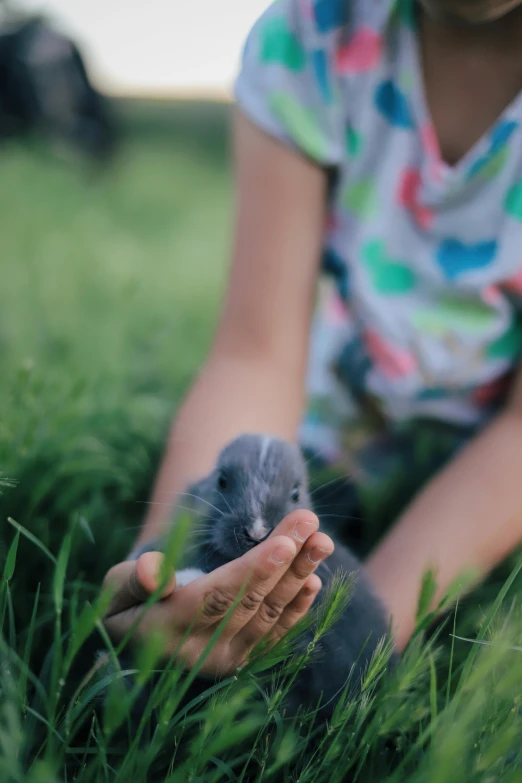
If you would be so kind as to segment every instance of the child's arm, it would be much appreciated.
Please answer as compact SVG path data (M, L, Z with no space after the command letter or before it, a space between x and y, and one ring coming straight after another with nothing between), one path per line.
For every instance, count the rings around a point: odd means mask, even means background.
M319 26L315 14L304 12L301 0L282 0L269 6L249 34L235 91L240 114L235 141L236 195L234 252L228 294L213 349L201 375L191 391L175 422L152 500L161 504L209 471L222 445L244 431L263 431L294 440L304 407L304 387L311 316L323 241L327 183L325 170L336 166L345 156L346 123L335 66L338 34ZM169 516L170 505L152 505L138 543L156 536ZM326 72L318 79L318 54L326 58Z
M393 615L393 624L397 629L397 647L402 650L413 631L420 585L424 572L430 567L438 571L438 599L464 569L474 568L485 575L522 541L522 382L519 381L504 412L443 470L421 492L370 557L367 566L375 586Z

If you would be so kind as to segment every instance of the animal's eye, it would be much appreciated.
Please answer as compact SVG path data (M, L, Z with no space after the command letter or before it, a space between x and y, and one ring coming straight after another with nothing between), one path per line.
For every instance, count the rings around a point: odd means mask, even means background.
M228 486L228 479L227 474L222 471L221 471L218 476L218 488L222 490L226 490Z
M298 485L296 485L293 489L291 497L292 502L296 503L299 502L300 498L300 489Z

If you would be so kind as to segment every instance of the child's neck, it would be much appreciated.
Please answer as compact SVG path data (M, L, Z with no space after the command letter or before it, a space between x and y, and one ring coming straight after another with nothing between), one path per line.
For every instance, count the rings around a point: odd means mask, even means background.
M443 158L449 164L457 163L494 123L522 89L522 59L519 55L522 45L522 6L495 22L471 26L456 26L436 20L423 11L419 13L419 36L426 96Z
M513 47L518 47L522 42L522 4L505 15L494 21L477 24L468 24L452 21L450 17L445 18L432 16L420 8L419 13L424 26L428 26L434 34L449 41L458 41L462 46L475 45L489 48L500 48L504 52Z
M521 9L520 0L477 0L435 0L414 0L425 15L443 26L459 30L463 35L467 35L490 38L496 35L502 35L512 30L514 15L519 14Z

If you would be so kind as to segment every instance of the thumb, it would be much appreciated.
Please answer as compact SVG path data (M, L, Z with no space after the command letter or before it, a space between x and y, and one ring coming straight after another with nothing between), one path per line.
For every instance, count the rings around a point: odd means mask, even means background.
M106 613L108 617L145 602L150 595L159 587L164 565L164 555L158 552L146 552L135 561L124 561L111 568L106 575L103 584L103 588L108 590L113 594ZM176 588L176 582L175 573L173 572L160 596L164 598L172 594Z

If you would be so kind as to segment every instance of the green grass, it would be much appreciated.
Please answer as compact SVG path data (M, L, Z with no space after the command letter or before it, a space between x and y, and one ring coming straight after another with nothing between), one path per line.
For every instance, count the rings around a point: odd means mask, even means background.
M137 692L123 689L117 672L104 682L93 669L96 649L103 645L98 588L107 568L125 555L141 519L173 411L201 362L211 337L223 287L230 236L232 194L226 142L227 112L220 107L121 106L128 133L118 166L103 176L59 162L41 147L9 147L2 151L0 195L0 651L0 782L50 783L57 781L211 781L244 780L327 781L473 783L522 781L521 731L522 665L520 601L522 586L514 557L427 636L423 621L396 675L387 681L382 675L384 657L374 663L358 701L343 700L327 732L313 734L309 718L293 724L281 716L280 699L286 680L252 679L259 663L216 690L210 702L182 700L184 675L173 666L160 679L153 696L139 702L139 729L127 719ZM153 639L139 660L138 687L149 686L156 659ZM106 702L99 699L101 684L110 687ZM452 634L486 642L481 644L458 640ZM260 686L267 700L253 699ZM152 705L161 719L151 724ZM288 679L296 662L288 660Z

